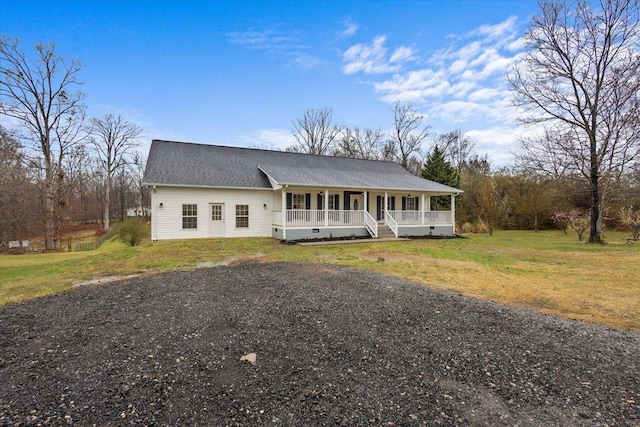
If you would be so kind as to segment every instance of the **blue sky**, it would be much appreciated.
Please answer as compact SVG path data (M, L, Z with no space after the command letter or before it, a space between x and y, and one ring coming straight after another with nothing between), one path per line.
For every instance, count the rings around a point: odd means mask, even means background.
M328 107L334 109L334 120L351 127L392 128L394 102L411 102L432 127L433 135L460 128L476 141L478 152L488 154L495 164L509 163L519 132L504 71L522 55L521 36L538 8L536 1L523 0L485 1L251 1L59 1L2 0L0 7L0 33L17 38L29 49L34 42L55 41L59 55L80 59L90 117L113 112L144 127L144 149L154 138L226 145L284 147L293 144L292 124L306 109Z

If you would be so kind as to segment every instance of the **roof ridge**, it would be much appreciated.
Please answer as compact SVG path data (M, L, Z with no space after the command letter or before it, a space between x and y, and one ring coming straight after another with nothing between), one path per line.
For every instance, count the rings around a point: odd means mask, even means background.
M214 144L189 142L183 141L173 141L161 139L152 139L152 142L163 142L177 144L201 146L202 147L213 147L234 149L256 151L260 152L275 153L289 155L297 155L314 157L338 159L346 159L352 161L377 162L397 164L400 164L391 160L387 160L365 159L350 157L337 156L325 154L317 154L298 152L264 149L253 147L248 147Z

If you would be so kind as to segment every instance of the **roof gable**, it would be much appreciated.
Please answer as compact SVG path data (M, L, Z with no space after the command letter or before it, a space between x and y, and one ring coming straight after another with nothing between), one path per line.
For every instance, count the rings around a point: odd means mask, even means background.
M257 188L270 189L280 185L289 185L397 190L427 191L449 193L457 193L461 191L411 174L395 162L366 160L245 148L153 140L147 161L143 182L147 185L196 186L234 188Z

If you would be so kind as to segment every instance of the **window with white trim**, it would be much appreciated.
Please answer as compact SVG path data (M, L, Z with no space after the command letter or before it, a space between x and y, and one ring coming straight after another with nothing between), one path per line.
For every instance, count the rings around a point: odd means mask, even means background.
M249 205L236 205L236 228L249 228Z
M293 194L292 197L292 209L305 209L306 207L305 198L305 194Z
M413 197L407 197L406 200L406 210L408 211L412 211L416 210L416 204L417 198Z
M197 229L197 204L182 204L182 229Z

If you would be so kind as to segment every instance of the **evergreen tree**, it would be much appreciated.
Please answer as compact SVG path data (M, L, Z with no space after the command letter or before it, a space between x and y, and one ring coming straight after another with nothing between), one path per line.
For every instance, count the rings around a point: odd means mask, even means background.
M460 184L460 177L459 173L456 169L445 157L445 153L436 144L431 152L428 154L421 172L421 176L426 179L455 188L459 188ZM434 210L450 208L450 196L443 196L441 197L433 197L431 207Z

